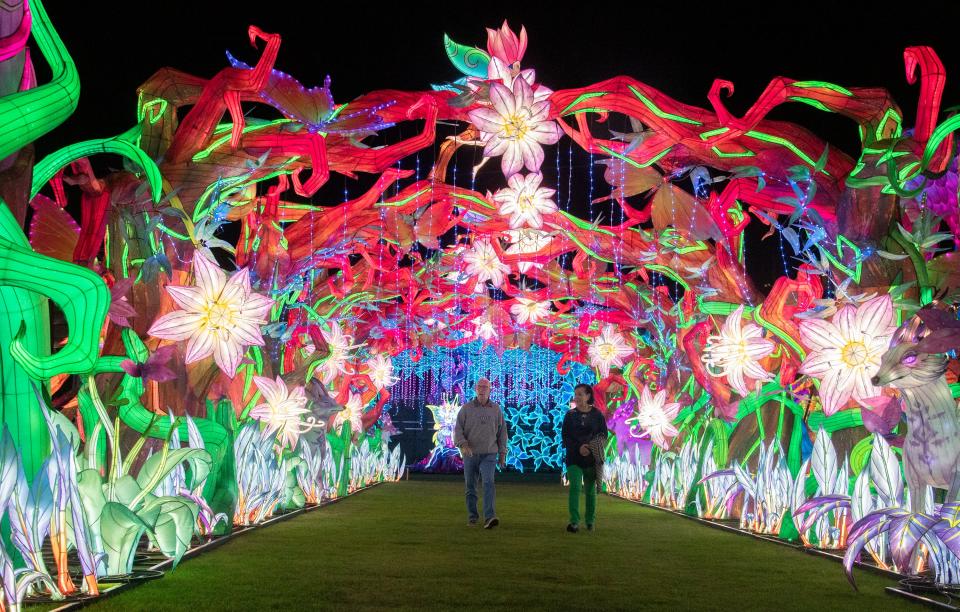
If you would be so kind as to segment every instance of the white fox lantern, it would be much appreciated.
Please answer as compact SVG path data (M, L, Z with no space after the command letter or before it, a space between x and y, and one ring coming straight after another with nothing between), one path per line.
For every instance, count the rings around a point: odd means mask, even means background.
M903 447L904 472L911 495L911 512L922 512L924 485L948 490L947 501L957 501L960 490L960 418L945 375L948 359L944 353L960 347L960 323L952 313L931 308L925 308L898 328L891 339L890 347L882 357L880 369L871 381L875 386L892 386L901 391L908 427Z

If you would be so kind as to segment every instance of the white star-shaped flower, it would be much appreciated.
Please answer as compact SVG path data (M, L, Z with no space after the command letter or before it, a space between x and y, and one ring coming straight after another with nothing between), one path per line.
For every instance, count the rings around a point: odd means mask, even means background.
M346 363L350 357L350 351L358 346L352 344L352 336L344 333L341 328L339 323L335 321L330 321L328 331L321 328L321 333L328 346L330 353L320 368L322 382L327 385L334 380L338 374L347 372Z
M192 263L195 286L182 286L168 285L165 290L180 308L157 319L147 332L151 336L174 341L188 340L185 359L187 364L200 360L212 354L217 365L229 377L233 377L247 347L265 345L259 327L268 322L266 317L273 305L273 300L252 292L247 268L236 271L228 280L221 268L196 251Z
M399 380L393 376L394 370L392 361L388 356L381 353L366 362L365 364L367 368L366 373L374 384L380 389L394 385Z
M510 311L514 316L519 324L534 324L539 320L548 316L551 311L551 303L548 301L539 301L528 298L518 297L515 304L511 305Z
M668 448L671 440L678 435L678 430L673 426L672 422L679 412L680 404L676 402L666 403L666 390L659 390L655 396L650 393L649 386L645 386L642 391L637 414L627 421L636 423L635 427L640 429L639 433L635 432L632 426L631 435L649 435L652 441L664 451Z
M538 172L543 162L544 156L542 145L556 143L563 133L555 121L549 119L549 100L535 101L531 86L524 78L513 79L512 88L496 82L490 84L490 96L492 107L479 108L468 112L469 119L480 131L486 157L502 156L501 164L504 175L508 177L520 171L524 166L531 172Z
M467 274L478 276L478 282L482 283L488 280L496 287L502 286L506 275L510 274L510 267L499 260L495 250L488 240L478 240L474 242L473 247L464 254L464 260L467 264Z
M496 330L493 324L486 315L481 315L471 320L474 325L476 335L485 340L490 340L496 336Z
M869 300L857 307L845 305L833 316L832 321L813 319L801 321L799 326L802 343L811 349L798 371L820 380L819 396L825 413L829 416L838 410L852 398L864 405L863 401L881 394L881 390L870 382L879 369L881 358L889 347L890 339L895 329L892 299L889 295L883 295Z
M362 417L364 405L360 395L350 392L348 402L342 411L338 412L334 420L334 428L339 430L345 423L350 423L352 435L357 435L363 432Z
M762 328L752 323L742 325L741 321L743 310L742 305L727 317L720 334L710 336L701 359L709 366L722 370L717 376L725 376L731 387L744 397L749 394L746 382L746 377L758 381L768 381L773 376L761 367L758 361L773 352L775 346L773 342L762 337Z
M602 379L607 377L612 366L623 367L625 358L633 354L634 349L627 344L622 336L613 324L606 324L603 328L600 335L592 340L588 352L592 366L598 368Z
M264 401L253 408L249 416L266 424L265 435L269 436L275 432L279 432L280 446L287 445L292 449L296 446L299 436L304 431L301 416L310 412L307 408L307 399L303 386L297 386L290 390L279 375L274 381L266 377L254 376L253 381L259 390Z
M528 226L538 229L543 226L543 216L554 213L558 210L557 206L551 198L557 192L553 189L541 187L543 176L537 172L525 175L515 174L508 179L508 187L498 190L493 199L501 204L499 210L501 214L510 217L509 223L512 229Z

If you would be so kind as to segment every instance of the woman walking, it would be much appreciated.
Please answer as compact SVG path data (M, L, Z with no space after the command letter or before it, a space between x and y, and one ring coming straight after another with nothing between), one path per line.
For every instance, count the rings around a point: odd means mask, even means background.
M566 453L567 475L570 483L569 494L569 521L567 532L575 533L579 530L581 490L585 490L586 496L585 524L588 531L592 531L595 523L597 492L599 487L598 478L602 478L603 450L608 433L604 416L594 405L592 386L585 384L580 384L575 387L574 394L575 407L565 415L562 426L562 440Z

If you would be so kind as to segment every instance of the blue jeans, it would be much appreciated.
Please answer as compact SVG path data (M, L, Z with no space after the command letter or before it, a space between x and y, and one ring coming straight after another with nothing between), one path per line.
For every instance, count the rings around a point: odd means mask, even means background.
M497 462L497 453L475 454L469 457L463 457L465 483L466 487L466 502L469 520L478 520L476 484L478 473L482 479L483 489L483 508L485 521L495 517L495 495L494 478Z

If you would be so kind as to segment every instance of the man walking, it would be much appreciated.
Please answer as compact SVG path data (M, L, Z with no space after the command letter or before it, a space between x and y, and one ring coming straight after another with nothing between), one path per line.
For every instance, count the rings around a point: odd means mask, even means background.
M476 482L478 473L483 483L484 529L490 529L500 524L495 511L495 496L494 477L497 463L504 468L507 449L507 431L503 414L499 405L490 400L491 384L487 378L480 378L475 386L475 398L463 406L458 414L454 432L454 443L460 450L463 459L466 490L466 501L469 525L477 525L479 518L477 504Z

